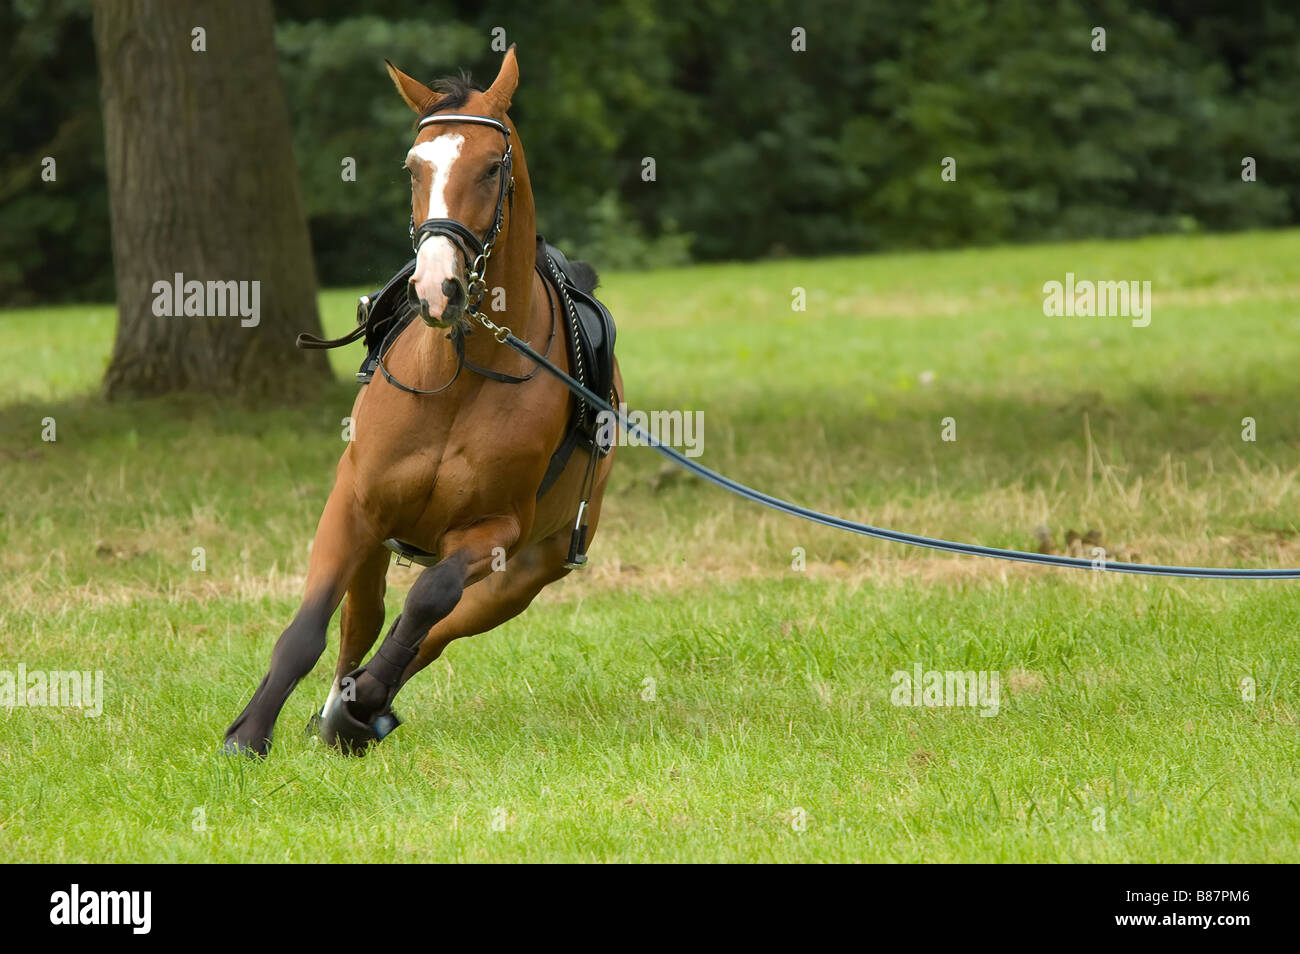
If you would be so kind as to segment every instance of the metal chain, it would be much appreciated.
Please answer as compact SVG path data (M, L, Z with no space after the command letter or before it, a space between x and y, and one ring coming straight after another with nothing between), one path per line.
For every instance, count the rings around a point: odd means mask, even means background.
M504 343L512 333L509 328L495 324L479 307L487 289L485 278L487 263L492 251L495 238L484 245L484 252L476 258L468 274L469 282L467 293L467 309L473 318L492 334L499 343Z

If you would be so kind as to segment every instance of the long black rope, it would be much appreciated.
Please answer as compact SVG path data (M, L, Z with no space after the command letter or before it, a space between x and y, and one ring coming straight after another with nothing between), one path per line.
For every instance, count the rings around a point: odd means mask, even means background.
M614 415L625 431L689 471L734 494L779 511L820 524L888 541L948 552L1044 565L1156 576L1241 580L1300 579L1300 568L1261 569L1185 567L1107 561L1103 557L1095 560L996 548L950 541L875 527L809 509L755 490L694 461L651 436L602 398L571 377L514 335L508 333L498 339L537 364L566 385L571 392L599 410Z

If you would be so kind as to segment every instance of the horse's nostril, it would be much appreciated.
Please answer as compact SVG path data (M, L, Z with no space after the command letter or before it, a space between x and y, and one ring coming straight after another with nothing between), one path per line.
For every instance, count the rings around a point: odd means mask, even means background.
M427 321L431 319L431 315L429 307L428 301L424 299L420 299L419 302L420 313L422 318Z
M413 306L419 304L419 298L418 293L416 290L414 280L408 281L408 303Z
M442 289L443 293L448 299L449 304L460 305L466 301L467 293L464 284L457 278L446 278L442 283Z

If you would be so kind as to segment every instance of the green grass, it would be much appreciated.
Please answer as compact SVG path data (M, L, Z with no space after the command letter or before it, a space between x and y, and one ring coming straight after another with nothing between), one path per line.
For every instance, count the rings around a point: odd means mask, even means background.
M1298 584L1165 581L1013 566L913 551L800 523L665 473L651 450L621 450L589 569L549 589L526 614L491 634L459 642L403 691L395 706L407 723L364 759L345 759L306 740L300 730L327 690L338 637L285 709L272 758L257 764L215 755L222 732L264 673L271 645L296 608L311 534L331 481L359 349L332 355L341 383L311 407L240 410L196 399L102 404L96 393L114 330L111 305L0 312L0 359L9 374L0 422L0 669L103 669L104 715L53 708L0 709L0 853L10 860L345 861L369 860L1300 861ZM1107 547L1153 562L1300 567L1295 481L1300 465L1295 381L1300 360L1300 232L1277 232L709 267L605 276L602 294L619 320L621 357L631 406L705 410L704 463L764 490L856 519L956 539L1032 549L1035 528L1098 530ZM1152 280L1156 310L1147 329L1120 319L1043 317L1041 285L1065 276ZM891 673L923 669L997 671L1002 689L1000 712L891 706ZM354 289L321 294L328 332L350 325ZM398 612L413 571L392 570L388 616ZM58 442L40 441L42 418L56 418ZM956 418L957 442L939 440L943 417ZM791 311L793 287L807 289L808 311ZM1257 441L1242 441L1242 417L1256 419ZM206 548L207 572L190 569L196 546ZM807 552L806 572L791 569L793 548Z

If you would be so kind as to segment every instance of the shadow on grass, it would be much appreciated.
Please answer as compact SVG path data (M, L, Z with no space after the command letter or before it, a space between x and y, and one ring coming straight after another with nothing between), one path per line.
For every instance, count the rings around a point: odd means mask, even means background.
M904 391L867 405L860 394L818 391L811 382L786 381L741 399L731 393L705 410L704 463L736 467L743 474L750 464L815 462L870 468L860 479L868 483L930 476L938 469L957 481L949 490L973 493L989 489L988 483L1050 479L1063 459L1083 464L1088 438L1108 465L1152 473L1169 456L1174 462L1209 461L1231 467L1292 469L1300 465L1300 432L1294 422L1294 394L1288 389L1252 390L1246 381L1227 392L1141 389L996 395L943 388ZM142 448L156 450L168 468L185 469L184 455L168 456L199 444L247 447L253 443L291 469L332 467L342 449L343 418L349 415L357 390L350 382L337 381L311 402L260 407L189 396L108 403L92 396L54 403L27 402L0 408L0 472L24 480L68 466L78 469L148 459ZM624 468L657 469L664 461L645 449L621 455ZM42 421L54 418L58 444L42 441ZM1243 419L1255 420L1255 441L1243 440ZM946 419L952 417L956 440L943 440ZM658 406L654 394L647 394L646 406Z
M333 381L313 400L265 406L187 395L107 402L93 393L57 402L26 402L0 407L0 465L7 461L49 459L53 450L42 438L43 420L51 417L55 423L58 451L67 447L93 454L106 450L135 449L141 440L165 442L188 440L200 435L216 440L235 437L264 441L293 437L283 448L288 452L296 445L309 445L314 434L337 455L338 448L329 439L340 439L341 419L350 413L357 389L346 382Z

